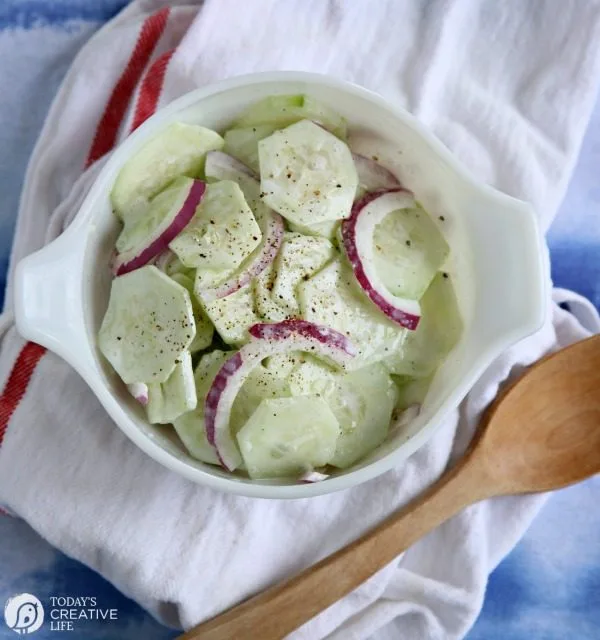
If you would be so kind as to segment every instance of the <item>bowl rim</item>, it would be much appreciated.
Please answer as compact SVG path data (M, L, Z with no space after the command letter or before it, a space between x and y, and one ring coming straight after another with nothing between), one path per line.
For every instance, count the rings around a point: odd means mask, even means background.
M436 433L452 410L456 408L489 364L506 348L540 328L546 316L547 285L544 279L540 284L537 312L527 324L498 336L470 365L468 374L462 378L431 418L413 435L381 458L317 483L279 484L243 482L233 477L214 475L178 459L145 433L129 418L118 400L92 365L77 357L64 345L44 344L64 358L82 375L105 409L125 435L150 457L169 469L188 479L211 488L241 496L276 499L304 498L327 494L359 485L392 469L427 443ZM447 147L406 110L389 102L374 92L350 82L321 74L299 71L272 71L241 75L216 82L184 94L156 112L133 133L120 143L96 177L72 223L62 236L35 254L21 261L17 269L17 282L22 281L28 260L46 252L57 242L65 244L70 237L82 233L91 222L96 201L103 195L109 178L131 153L139 142L175 114L195 105L208 97L250 85L300 82L309 85L322 85L356 96L376 105L415 131L452 170L474 190L506 207L519 207L528 213L534 226L538 229L537 218L531 206L476 180ZM32 337L33 330L24 316L23 301L19 305L17 293L15 308L18 329L24 336L42 343L39 332ZM536 253L538 260L537 268L543 273L545 256L539 241ZM86 333L87 346L94 352ZM80 275L79 282L81 288L84 275Z

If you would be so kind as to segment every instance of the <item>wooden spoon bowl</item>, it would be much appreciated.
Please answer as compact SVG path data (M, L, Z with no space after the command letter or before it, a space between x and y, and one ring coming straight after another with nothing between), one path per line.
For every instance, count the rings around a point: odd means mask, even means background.
M478 431L479 437L470 447L474 454L485 457L485 467L490 478L491 495L541 492L557 489L580 481L600 471L600 336L595 336L544 358L502 393L490 407Z
M492 496L541 492L561 488L600 472L600 336L595 336L547 357L536 364L515 383L498 396L482 420L476 436L462 460L418 498L356 541L296 576L275 586L180 636L181 640L280 640L314 616L353 590L427 533L469 505Z

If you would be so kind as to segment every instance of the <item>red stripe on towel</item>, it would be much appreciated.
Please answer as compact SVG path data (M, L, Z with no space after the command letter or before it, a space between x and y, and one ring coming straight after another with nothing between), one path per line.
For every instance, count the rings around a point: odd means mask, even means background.
M134 131L153 114L156 110L163 86L166 71L169 63L176 49L173 49L161 55L151 66L146 73L141 86L131 130Z
M121 124L136 87L140 80L144 70L165 28L170 11L168 7L149 16L144 22L132 54L126 67L113 90L97 128L96 133L85 166L88 167L108 152L114 147Z
M166 8L148 17L145 21L127 66L114 88L98 126L86 163L86 168L112 149L130 100L157 43L165 28L170 11ZM0 447L7 430L9 422L26 392L37 365L48 349L33 342L28 342L23 347L14 363L3 392L0 396ZM163 55L153 64L144 81L147 88L141 87L140 97L147 96L143 104L138 102L135 119L139 124L153 113L161 93L166 68L174 51L170 51ZM150 72L156 66L159 82L152 78ZM0 508L0 514L7 513Z

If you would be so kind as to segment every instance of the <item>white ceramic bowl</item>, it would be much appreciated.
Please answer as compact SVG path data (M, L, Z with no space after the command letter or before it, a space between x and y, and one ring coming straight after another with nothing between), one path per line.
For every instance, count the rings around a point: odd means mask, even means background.
M323 76L297 72L275 72L234 78L187 94L153 116L119 146L100 173L72 224L56 241L20 262L16 270L15 309L17 328L24 337L48 347L69 362L87 382L118 427L150 457L190 480L232 493L265 498L293 498L313 496L351 487L370 479L398 465L431 438L450 411L457 406L483 371L501 351L541 327L545 313L545 272L547 265L532 207L476 182L438 140L410 115L362 88ZM169 122L178 121L197 123L219 130L226 126L243 107L267 95L305 92L331 106L348 119L350 126L370 129L388 140L395 156L386 159L394 163L402 178L433 215L445 215L445 227L453 255L452 269L465 326L462 339L435 376L419 417L406 429L390 439L359 464L318 484L286 484L251 480L231 475L190 457L170 428L150 425L97 349L96 337L107 303L110 284L108 261L119 228L109 202L110 188L121 166L148 139Z

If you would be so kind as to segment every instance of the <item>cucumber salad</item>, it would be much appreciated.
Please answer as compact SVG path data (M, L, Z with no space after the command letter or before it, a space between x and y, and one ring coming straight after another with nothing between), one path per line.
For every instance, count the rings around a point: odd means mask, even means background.
M444 270L450 251L443 234L444 220L429 216L406 185L374 156L361 155L348 139L347 121L306 94L267 97L248 108L221 134L193 123L170 123L138 151L120 170L111 193L112 207L122 226L110 266L114 275L108 306L98 336L99 349L145 411L149 422L174 429L185 447L195 459L253 478L286 478L312 482L359 462L386 440L393 422L416 414L433 374L456 343L463 328L450 277Z

